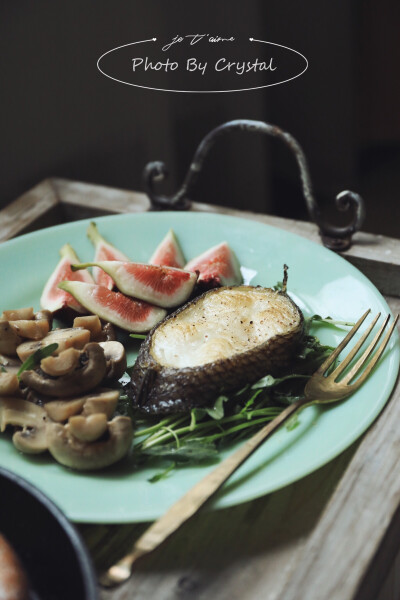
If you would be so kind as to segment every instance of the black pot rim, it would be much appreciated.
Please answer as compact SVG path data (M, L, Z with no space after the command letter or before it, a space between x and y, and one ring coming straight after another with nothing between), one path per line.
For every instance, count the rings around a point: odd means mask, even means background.
M0 466L0 479L3 478L7 479L21 488L43 505L46 509L62 528L71 544L76 555L81 569L81 573L85 591L85 600L98 600L99 597L96 574L91 559L80 534L77 529L56 504L37 487L20 476Z

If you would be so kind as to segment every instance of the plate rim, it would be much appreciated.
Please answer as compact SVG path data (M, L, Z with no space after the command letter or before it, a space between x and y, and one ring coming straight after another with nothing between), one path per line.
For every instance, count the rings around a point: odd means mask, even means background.
M348 272L357 274L357 278L365 282L376 292L390 314L390 310L385 299L373 283L358 269L344 258L312 240L307 239L296 233L282 229L270 224L240 216L208 212L165 211L157 212L121 213L87 218L55 225L21 235L6 241L0 245L0 252L2 247L20 243L33 238L40 237L48 231L60 231L71 226L85 228L90 221L102 222L122 219L149 218L173 219L178 215L182 218L210 218L223 221L232 220L267 231L269 229L280 232L286 236L295 240L299 243L316 248L325 255L332 257L345 265ZM373 422L390 399L397 375L395 375L386 399L373 418L365 427L361 426L356 436L348 435L351 440L339 445L331 453L330 458L315 462L308 470L300 473L296 478L292 478L290 482L284 481L269 491L254 490L253 493L247 493L245 498L229 501L229 493L224 493L224 487L210 504L209 508L218 509L230 507L276 491L301 479L329 462L347 448L354 441L360 437ZM77 522L106 522L110 523L135 522L154 519L158 517L151 510L147 514L145 510L138 519L127 515L121 518L120 514L113 516L106 512L97 511L94 520L88 520L89 514L71 514L70 518Z

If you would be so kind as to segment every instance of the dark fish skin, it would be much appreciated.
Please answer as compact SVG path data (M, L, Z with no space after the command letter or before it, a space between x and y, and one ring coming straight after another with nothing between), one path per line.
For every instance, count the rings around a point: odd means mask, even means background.
M187 412L196 407L210 406L220 394L231 392L256 381L267 374L279 375L288 364L304 333L304 319L300 310L284 292L272 292L278 295L284 295L295 310L299 322L287 333L276 335L268 340L248 350L227 358L219 359L203 365L179 368L160 365L150 353L154 333L170 319L178 319L182 312L195 303L202 302L207 294L216 294L225 289L262 289L249 286L233 286L229 288L218 288L209 291L189 302L167 317L151 330L142 345L131 375L131 380L127 387L127 392L135 407L146 413L155 414L166 414Z

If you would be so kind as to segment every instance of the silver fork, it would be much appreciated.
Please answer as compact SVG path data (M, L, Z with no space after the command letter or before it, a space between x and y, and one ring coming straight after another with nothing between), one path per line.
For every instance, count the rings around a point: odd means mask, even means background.
M323 404L332 403L346 398L360 388L377 364L388 343L397 323L399 314L394 320L379 345L378 344L390 320L390 315L386 318L368 346L349 371L345 372L371 333L381 314L378 314L342 362L332 371L326 374L365 320L371 310L367 310L338 346L312 376L305 387L305 398L295 402L282 411L277 417L240 446L232 455L227 458L193 487L180 499L169 508L166 513L153 523L134 544L132 551L111 567L100 578L100 584L106 587L113 587L124 582L130 577L134 563L142 556L154 550L201 508L204 504L274 431L291 416L305 407L316 403Z

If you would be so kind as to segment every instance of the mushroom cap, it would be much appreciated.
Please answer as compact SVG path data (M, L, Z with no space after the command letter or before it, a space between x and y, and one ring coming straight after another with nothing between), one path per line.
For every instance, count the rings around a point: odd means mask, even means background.
M88 394L80 397L72 398L68 398L61 400L56 400L45 403L44 408L50 419L57 422L65 422L71 417L82 412L83 416L101 413L106 415L107 419L110 419L114 412L120 395L119 389L98 388Z
M58 347L54 354L58 354L70 347L81 349L90 341L90 331L80 328L65 328L63 329L55 329L49 332L45 337L40 340L28 341L18 344L17 353L22 362L24 361L37 350L52 343L57 343Z
M21 452L28 454L36 454L44 452L48 449L47 438L47 429L45 423L40 427L25 427L20 431L15 432L12 438L15 447Z
M102 330L102 334L104 337L105 341L116 341L117 338L114 326L111 322L106 322L103 326Z
M55 376L55 377L64 375L72 371L78 367L80 355L81 355L80 351L71 347L64 350L55 356L48 356L40 361L40 368L48 375Z
M94 388L101 383L106 373L107 367L103 349L96 343L87 343L82 353L87 356L87 361L84 366L57 378L46 377L42 371L27 370L22 373L20 379L24 385L46 396L63 398L84 393Z
M0 372L0 396L11 396L20 395L19 381L16 372Z
M132 442L133 436L133 429L131 419L119 416L113 419L108 425L108 435L100 440L92 442L82 442L72 435L68 424L63 426L57 423L49 423L47 431L48 448L53 457L60 463L68 467L79 470L95 470L107 467L123 458L128 452Z
M74 319L73 323L73 327L81 327L90 331L91 341L99 341L99 337L101 336L102 331L102 327L100 319L97 315L85 315L83 316L79 316Z
M96 413L88 416L79 415L73 416L69 419L69 425L70 433L76 438L83 442L92 442L99 439L107 430L107 416L103 413Z
M34 319L36 320L40 320L44 319L48 321L49 325L49 329L51 330L53 321L53 315L50 310L43 309L38 311L38 312L34 314Z
M126 352L123 344L117 341L106 341L98 343L103 349L107 364L106 380L117 380L121 378L126 370L127 364Z
M0 323L0 354L10 355L14 356L16 354L17 348L22 342L22 338L18 335L16 331L12 326L9 321L3 319Z
M26 307L28 308L16 309L6 310L1 314L0 320L10 321L22 319L29 320L34 318L34 312L33 307Z
M52 421L57 422L65 422L71 417L78 414L82 411L86 398L85 396L73 399L55 400L44 403L44 408L47 414Z
M22 363L18 357L14 357L3 355L5 354L0 354L0 367L4 367L6 371L17 372L21 366L23 364Z
M46 434L47 420L46 412L43 408L28 401L17 398L9 397L0 398L0 431L3 432L8 425L23 427L22 431L15 432L13 436L13 442L17 449L25 453L38 453L47 450L47 438Z

